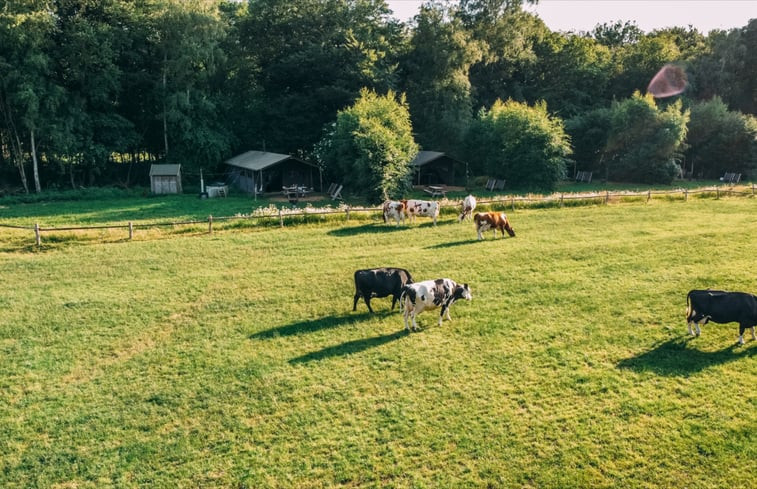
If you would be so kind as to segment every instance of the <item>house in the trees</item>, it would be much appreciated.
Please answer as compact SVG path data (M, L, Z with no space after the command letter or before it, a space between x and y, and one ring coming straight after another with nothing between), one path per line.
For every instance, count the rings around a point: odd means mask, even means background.
M289 155L253 150L240 154L225 161L230 173L229 182L242 190L255 195L270 192L281 192L283 187L301 186L317 191L322 191L321 173L319 167L309 162Z
M154 194L178 194L182 193L181 174L181 165L177 164L152 164L149 173L151 185L151 192Z
M414 169L413 183L416 185L430 185L439 184L451 186L465 186L467 182L467 164L449 156L444 153L431 151L420 151L411 164Z

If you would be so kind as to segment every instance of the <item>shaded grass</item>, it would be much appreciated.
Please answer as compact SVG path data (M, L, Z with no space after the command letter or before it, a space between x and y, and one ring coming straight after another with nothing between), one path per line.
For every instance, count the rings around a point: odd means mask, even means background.
M756 482L746 462L755 455L755 343L736 348L737 325L706 325L700 338L688 339L683 318L687 290L710 287L755 291L754 263L755 203L749 198L522 211L509 213L519 237L476 242L472 226L447 219L434 228L425 222L401 228L360 222L255 230L228 230L211 235L175 236L170 239L51 247L43 253L0 252L0 266L7 286L0 294L0 487L649 487L752 487ZM420 315L421 333L407 334L389 298L372 301L378 314L368 314L363 303L352 313L352 271L375 266L407 267L417 280L445 276L471 284L474 300L453 305L451 321L437 327L434 312Z

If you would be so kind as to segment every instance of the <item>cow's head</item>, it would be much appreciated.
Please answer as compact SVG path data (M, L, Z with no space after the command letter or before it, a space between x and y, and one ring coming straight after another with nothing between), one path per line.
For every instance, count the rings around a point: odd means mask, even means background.
M472 295L471 290L468 284L459 285L458 283L456 290L455 291L455 295L461 298L469 300L472 300Z
M502 213L502 217L504 220L504 228L507 232L510 237L515 237L515 232L509 221L506 216Z

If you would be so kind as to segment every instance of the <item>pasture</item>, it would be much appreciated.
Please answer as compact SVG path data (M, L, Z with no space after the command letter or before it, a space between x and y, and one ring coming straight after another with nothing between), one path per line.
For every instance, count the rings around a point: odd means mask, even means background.
M17 247L15 233L0 229L0 308L0 486L6 488L266 487L529 488L752 488L757 482L752 466L757 452L756 342L747 334L746 346L736 346L738 325L707 324L700 338L688 337L684 317L687 290L708 287L757 292L755 265L757 201L748 197L639 204L517 210L508 214L518 237L477 242L473 225L444 214L435 228L425 219L401 228L371 219L202 232L127 241L92 241L65 246ZM470 284L474 300L453 304L451 321L438 328L434 311L418 315L421 332L406 334L399 311L389 312L391 298L373 299L374 316L361 301L352 313L353 270L381 266L406 267L416 280L443 277ZM34 203L23 212L34 215Z

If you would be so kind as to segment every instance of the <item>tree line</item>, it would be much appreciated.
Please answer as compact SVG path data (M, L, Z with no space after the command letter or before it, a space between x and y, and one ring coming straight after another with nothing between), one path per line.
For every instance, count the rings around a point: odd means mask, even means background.
M318 162L333 181L348 181L372 200L403 193L409 184L409 162L419 149L441 151L468 163L471 174L505 179L515 187L547 190L577 170L593 171L605 179L648 183L669 182L681 174L713 179L728 170L747 174L757 168L757 20L749 20L744 27L703 33L689 26L642 32L633 22L602 23L589 32L553 32L519 0L427 1L410 23L395 20L384 0L16 0L0 5L0 177L5 186L38 192L45 188L135 184L131 169L142 162L181 163L186 171L221 171L222 160L249 149L286 153ZM655 72L670 62L685 70L688 86L682 95L658 100L644 92Z

